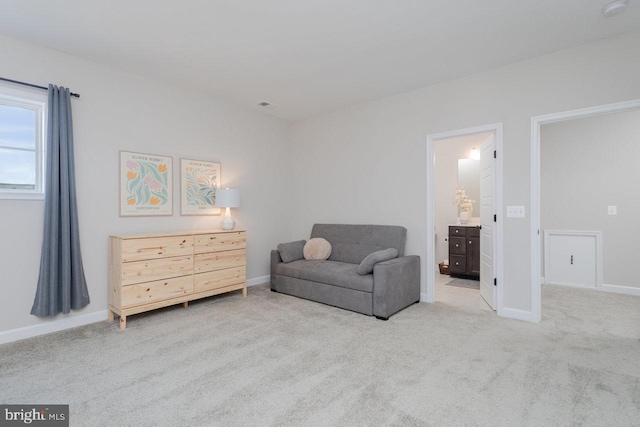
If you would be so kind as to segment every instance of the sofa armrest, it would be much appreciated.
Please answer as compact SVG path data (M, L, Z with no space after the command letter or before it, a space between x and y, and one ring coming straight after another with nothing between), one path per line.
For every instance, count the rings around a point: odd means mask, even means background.
M373 276L374 280L373 291L373 315L385 319L402 309L420 300L420 257L414 255L396 258L391 260L378 263L374 266Z
M278 250L272 250L271 253L270 263L271 267L270 269L271 279L270 281L271 285L271 289L277 290L277 284L276 275L277 265L283 261L280 255Z

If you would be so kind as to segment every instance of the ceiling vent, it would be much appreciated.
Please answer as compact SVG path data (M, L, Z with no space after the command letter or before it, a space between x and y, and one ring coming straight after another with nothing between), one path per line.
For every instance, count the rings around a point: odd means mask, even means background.
M264 101L260 102L257 105L263 108L273 108L277 107L277 106L271 103Z

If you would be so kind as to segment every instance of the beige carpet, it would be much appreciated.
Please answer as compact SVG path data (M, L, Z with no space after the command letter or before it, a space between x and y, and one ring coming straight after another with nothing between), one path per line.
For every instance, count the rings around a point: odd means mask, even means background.
M414 305L385 321L271 292L264 286L250 288L246 300L237 293L193 303L187 310L177 306L129 318L126 332L107 322L0 346L0 401L4 403L70 403L72 426L297 426L301 425L380 426L640 426L640 298L557 287L543 289L543 321L539 325L499 318L489 310L443 302Z

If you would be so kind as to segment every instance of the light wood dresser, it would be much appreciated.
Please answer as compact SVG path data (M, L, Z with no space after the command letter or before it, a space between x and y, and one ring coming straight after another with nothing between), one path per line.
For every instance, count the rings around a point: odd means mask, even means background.
M125 330L127 316L180 303L187 307L189 301L240 289L246 298L246 230L213 230L204 231L109 236L109 321L113 321L116 315L120 316L120 329Z

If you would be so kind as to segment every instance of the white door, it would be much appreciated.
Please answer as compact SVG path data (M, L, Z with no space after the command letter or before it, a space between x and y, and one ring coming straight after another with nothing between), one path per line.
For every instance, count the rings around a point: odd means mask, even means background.
M480 294L494 311L496 310L497 302L497 293L494 285L496 252L495 239L496 232L494 219L495 179L495 160L494 156L495 146L495 134L491 134L481 145L481 159L480 212L481 229L480 246Z

